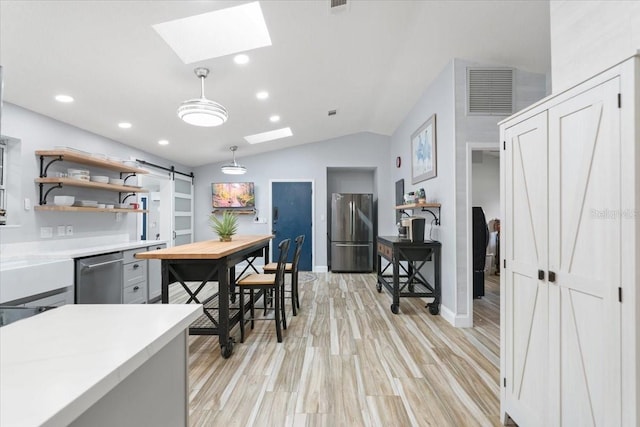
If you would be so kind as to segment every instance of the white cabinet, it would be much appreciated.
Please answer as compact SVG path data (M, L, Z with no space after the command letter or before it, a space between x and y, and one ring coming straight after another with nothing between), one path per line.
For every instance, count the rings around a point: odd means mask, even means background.
M501 123L502 150L503 258L503 272L501 276L501 361L502 387L501 400L503 419L508 415L520 426L636 426L638 422L638 346L640 342L637 316L640 299L636 291L640 261L638 215L639 166L638 109L639 59L635 57L562 94L550 97Z
M148 264L148 302L151 303L158 301L161 297L161 285L162 281L161 268L161 260L155 259L147 260ZM167 244L157 244L159 245L150 246L146 249L149 251L157 250L166 248Z
M139 252L145 252L147 248L140 248L123 251L123 304L138 304L147 302L147 284L148 280L147 269L147 260L136 259L135 254Z

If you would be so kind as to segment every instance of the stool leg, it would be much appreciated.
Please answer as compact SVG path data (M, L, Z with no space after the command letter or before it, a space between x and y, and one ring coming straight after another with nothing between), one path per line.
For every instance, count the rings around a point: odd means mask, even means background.
M250 325L251 329L254 329L255 310L254 305L254 291L252 288L250 291L250 308L251 320Z
M245 309L244 302L244 289L240 288L239 291L239 299L240 321L240 329L241 335L240 342L243 343L245 338L245 326L244 313Z
M298 291L299 293L298 284L298 272L295 273L295 278L291 278L295 280L294 288L295 290L295 304L297 307L298 310L300 308L299 297Z
M292 271L290 275L291 283L291 296L292 312L293 316L297 316L296 297L294 275Z
M278 286L276 286L275 289L275 311L274 315L276 330L277 337L277 341L280 343L282 342L282 338L280 314L280 298Z
M286 313L285 294L284 283L283 283L281 288L280 289L280 306L282 319L283 329L287 329Z

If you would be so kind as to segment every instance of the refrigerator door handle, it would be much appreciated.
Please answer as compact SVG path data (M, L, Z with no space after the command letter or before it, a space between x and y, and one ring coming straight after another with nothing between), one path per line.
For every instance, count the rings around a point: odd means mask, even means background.
M370 246L370 244L335 244L336 247L366 247Z

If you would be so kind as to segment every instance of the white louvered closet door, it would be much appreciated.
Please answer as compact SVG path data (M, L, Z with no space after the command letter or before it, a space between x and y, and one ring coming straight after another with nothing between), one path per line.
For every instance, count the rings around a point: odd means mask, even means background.
M175 173L173 174L173 216L172 220L173 230L173 237L172 246L176 246L193 242L193 178Z
M528 420L526 425L537 426L547 425L548 369L548 283L538 278L538 271L547 271L548 255L548 233L547 212L548 200L547 177L547 113L543 112L505 130L506 154L505 218L504 233L506 267L503 271L505 283L505 321L504 342L506 355L505 376L505 409L515 420Z
M620 284L621 208L620 189L620 111L618 107L619 78L615 78L549 109L549 165L550 271L555 273L555 282L549 282L550 302L549 352L551 356L549 377L552 382L550 400L551 426L621 426L621 346L620 327L621 305L618 301L618 288Z

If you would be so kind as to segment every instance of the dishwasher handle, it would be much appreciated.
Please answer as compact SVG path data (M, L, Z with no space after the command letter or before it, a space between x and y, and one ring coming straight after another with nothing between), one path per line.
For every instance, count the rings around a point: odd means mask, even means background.
M116 260L109 261L93 264L83 264L82 267L83 270L91 269L100 267L116 263L121 263L123 259L118 259Z

